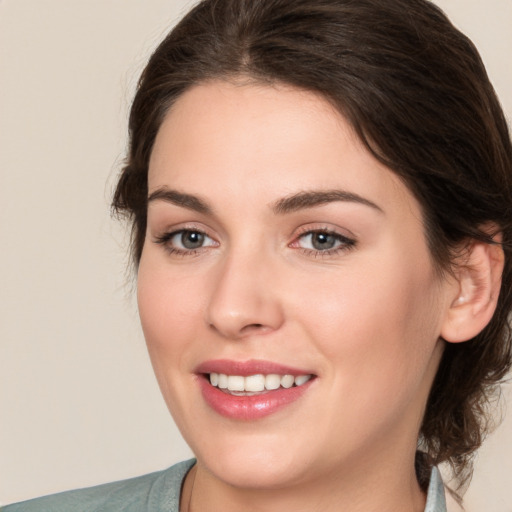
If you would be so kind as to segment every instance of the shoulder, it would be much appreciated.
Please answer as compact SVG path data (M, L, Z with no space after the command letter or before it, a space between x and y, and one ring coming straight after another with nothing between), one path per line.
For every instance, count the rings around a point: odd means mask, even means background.
M0 512L40 512L44 511L61 512L178 512L180 491L182 482L186 474L195 461L189 460L177 464L166 470L153 473L134 478L78 490L69 491L9 505L2 508Z

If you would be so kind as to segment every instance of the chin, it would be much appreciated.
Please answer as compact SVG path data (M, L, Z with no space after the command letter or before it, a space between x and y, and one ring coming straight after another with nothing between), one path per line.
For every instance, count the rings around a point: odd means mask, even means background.
M250 459L241 460L230 457L225 461L213 460L211 465L207 465L208 461L205 461L206 468L217 478L234 487L249 489L273 489L291 486L301 480L300 476L296 468L291 469L287 464L276 464L272 461L256 458L256 460Z
M304 455L301 450L289 443L283 438L270 440L256 434L242 439L238 435L224 443L217 443L213 446L202 446L194 451L199 462L214 476L228 484L236 487L258 489L264 488L269 489L289 486L301 481L308 469Z

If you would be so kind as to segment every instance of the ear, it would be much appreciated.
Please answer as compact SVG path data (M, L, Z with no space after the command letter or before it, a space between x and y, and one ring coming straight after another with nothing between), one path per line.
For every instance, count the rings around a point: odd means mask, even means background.
M501 281L504 263L504 253L501 245L502 237L500 233L493 237L495 244L491 244L473 239L454 270L457 286L453 289L457 292L451 299L451 303L443 322L440 335L447 341L454 343L470 340L482 331L490 321L495 311L501 286Z

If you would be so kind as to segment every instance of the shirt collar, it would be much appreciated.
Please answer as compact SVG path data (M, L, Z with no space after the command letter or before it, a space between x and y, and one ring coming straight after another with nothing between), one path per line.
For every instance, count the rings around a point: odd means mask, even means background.
M444 487L439 471L436 467L432 467L431 475L428 490L426 506L424 512L447 512L445 498Z

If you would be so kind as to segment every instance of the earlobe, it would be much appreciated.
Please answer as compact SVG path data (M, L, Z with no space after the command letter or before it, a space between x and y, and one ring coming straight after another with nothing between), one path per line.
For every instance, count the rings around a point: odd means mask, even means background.
M494 239L497 243L491 244L475 240L467 247L463 260L460 265L456 268L455 273L458 286L458 292L450 304L442 326L441 334L442 338L449 342L456 343L470 340L482 331L490 321L495 311L500 290L504 261L504 254L501 244L501 235L497 234Z

